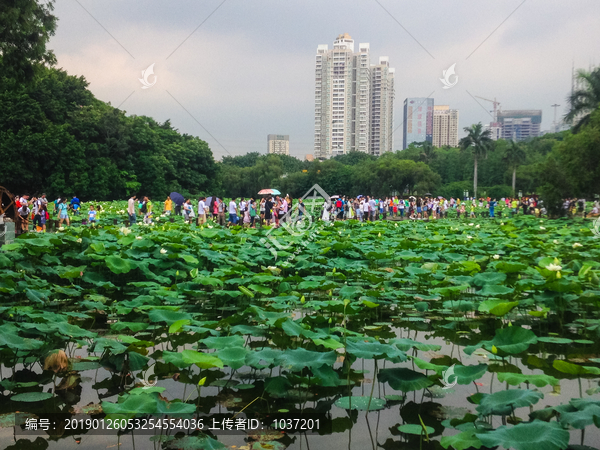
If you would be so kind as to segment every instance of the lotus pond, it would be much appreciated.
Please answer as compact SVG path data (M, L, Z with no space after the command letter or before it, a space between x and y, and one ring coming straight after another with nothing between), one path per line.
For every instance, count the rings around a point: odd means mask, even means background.
M185 449L456 449L514 448L521 450L594 449L600 442L600 336L600 247L588 220L543 220L523 216L501 220L390 222L316 224L299 236L283 230L199 227L178 222L128 228L104 224L100 227L71 227L57 233L23 235L0 251L0 444L7 449L126 448ZM26 418L79 417L103 419L266 417L272 415L320 417L319 430L222 433L206 429L154 429L151 434L128 431L100 434L60 427L31 436L21 435ZM275 238L281 244L275 254L264 245Z

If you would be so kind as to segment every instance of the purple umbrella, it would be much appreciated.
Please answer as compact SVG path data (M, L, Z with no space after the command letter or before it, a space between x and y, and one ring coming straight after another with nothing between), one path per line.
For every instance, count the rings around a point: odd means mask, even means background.
M184 202L185 201L184 197L180 194L176 192L171 192L170 195L171 200L178 206L181 206Z

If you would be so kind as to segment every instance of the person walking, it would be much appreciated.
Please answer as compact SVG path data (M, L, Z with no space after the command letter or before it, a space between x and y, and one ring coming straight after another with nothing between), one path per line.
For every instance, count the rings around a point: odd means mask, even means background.
M128 201L128 206L127 210L129 218L129 222L131 226L132 225L136 223L136 212L135 205L136 195L132 195Z
M59 228L62 227L62 224L65 219L68 227L69 225L70 227L70 221L68 215L68 206L66 202L66 198L63 198L58 205L59 221Z
M225 204L223 200L219 199L217 199L218 203L217 209L218 213L218 221L219 225L224 226L226 225L225 214Z
M41 208L41 214L40 221L42 229L41 232L46 232L46 223L49 218L49 214L47 208L47 201L46 203L42 203Z
M202 225L207 222L206 221L206 213L207 207L205 203L205 197L201 197L198 202L198 216L197 223L198 225Z
M31 212L27 201L20 201L21 205L18 211L19 216L20 220L20 227L21 233L25 233L29 231L29 216Z
M233 197L229 204L228 211L229 215L229 219L228 224L235 225L236 225L238 220L237 215L237 210L236 197Z
M73 210L75 215L79 215L80 213L81 203L78 197L74 195L70 203L70 205Z
M249 206L250 226L251 228L255 228L255 223L257 215L256 204L255 200L251 197Z
M96 211L94 206L92 205L90 205L88 213L88 220L90 224L96 224L97 215L97 211Z
M172 205L173 203L169 195L167 198L164 203L164 211L163 211L165 215L171 215L172 213Z
M495 207L497 203L495 197L493 200L489 202L489 210L490 218L495 218Z
M184 219L186 223L190 223L191 224L194 217L194 213L193 208L191 204L191 200L187 199L184 203L183 205Z
M144 220L143 218L144 223L148 225L152 223L153 205L152 203L147 196L145 197L144 198L144 204L143 209L145 210L144 213Z

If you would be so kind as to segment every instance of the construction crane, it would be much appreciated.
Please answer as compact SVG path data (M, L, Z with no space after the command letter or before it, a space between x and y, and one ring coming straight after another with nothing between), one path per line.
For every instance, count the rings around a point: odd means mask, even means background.
M497 113L500 111L500 102L497 102L495 98L492 100L477 96L475 97L493 103L493 122L492 126L497 127L498 125Z

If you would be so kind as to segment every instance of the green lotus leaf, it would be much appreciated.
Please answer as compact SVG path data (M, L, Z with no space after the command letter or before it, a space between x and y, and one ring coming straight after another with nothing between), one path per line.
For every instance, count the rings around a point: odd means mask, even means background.
M393 389L408 392L422 389L431 386L433 382L423 374L406 368L388 368L379 370L379 381L388 383Z
M207 348L221 350L230 347L244 347L245 343L244 337L239 335L231 335L233 336L213 337L215 336L206 338L201 341Z
M475 434L486 447L495 447L501 445L506 449L527 450L563 450L567 448L569 444L570 435L568 431L562 428L561 425L555 422L546 422L535 420L530 423L524 423L518 424L512 427L502 426L495 430L484 433Z
M499 391L482 398L477 410L482 415L510 415L514 409L535 404L544 397L542 393L526 389L511 389L509 390Z
M340 385L341 381L337 372L333 368L329 366L324 365L320 367L314 367L311 369L314 376L320 379L320 385L327 387L335 387Z
M506 273L498 272L485 272L476 274L473 278L473 284L477 286L492 285L500 285L505 281L507 277Z
M401 433L415 435L419 435L417 436L428 434L435 432L434 428L427 426L426 425L424 429L422 425L415 424L406 424L400 426L397 428Z
M245 362L248 351L245 347L228 347L218 351L218 357L224 364L229 366L233 369L236 370L240 368L245 365Z
M534 385L537 387L543 387L549 384L553 386L557 385L561 382L559 380L551 376L544 374L525 374L502 372L497 372L498 381L507 383L510 385L517 386L523 383L529 383Z
M285 396L288 391L292 386L291 382L287 378L282 376L274 377L268 379L265 383L265 391L272 395L276 396L281 397Z
M597 375L600 374L600 369L592 366L582 366L565 361L556 359L553 362L552 366L557 370L561 372L566 373L571 375L580 376L588 374L593 374Z
M385 407L386 403L385 399L377 398L370 398L366 396L354 396L350 397L342 397L335 401L335 405L340 408L349 410L370 411L383 409Z
M451 446L453 450L466 450L470 448L480 449L483 444L476 435L476 430L469 430L456 434L452 436L442 436L440 443L443 448L447 449Z
M246 364L251 367L259 369L266 368L278 364L278 361L282 358L283 352L280 350L266 348L261 350L249 352L246 356ZM262 364L263 360L266 364Z
M495 285L486 284L479 292L480 295L487 296L500 296L509 294L514 292L514 288L507 287L502 285Z
M295 371L301 370L305 367L319 367L323 365L333 365L335 362L337 357L335 352L318 352L306 350L302 348L298 348L296 349L288 349L283 352L281 363L283 366L287 366L290 370Z
M11 401L20 402L40 402L48 399L53 397L53 394L48 392L39 392L27 392L14 395L10 398Z
M150 321L155 323L158 322L164 322L169 326L178 321L183 320L191 320L194 318L188 313L163 309L152 309L148 314Z
M477 365L470 365L468 366L458 365L454 367L454 374L456 378L457 383L461 385L467 385L480 378L487 372L488 365L484 364Z
M200 352L193 350L183 350L181 353L183 363L196 364L199 368L205 369L215 367L223 368L223 361L217 357L212 355Z
M105 262L107 266L113 273L118 274L128 273L135 267L130 260L121 258L121 257L114 255L110 255L105 258Z
M373 358L385 355L391 359L397 359L399 363L407 360L406 354L395 346L388 344L383 344L377 341L367 342L363 339L348 338L346 342L346 349L348 353L352 354L358 358L372 359Z
M577 429L583 429L588 426L594 424L594 421L600 419L600 406L596 404L587 404L580 410L569 412L561 412L559 422L566 426L568 425Z

